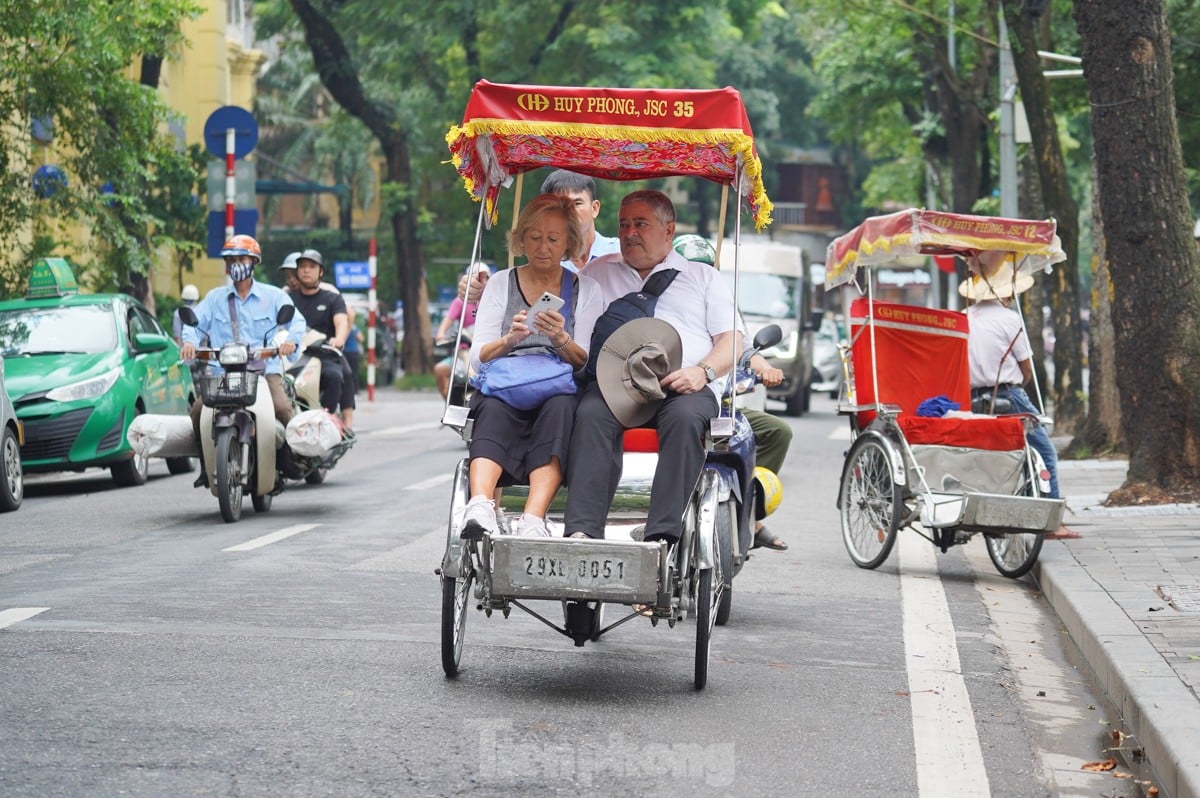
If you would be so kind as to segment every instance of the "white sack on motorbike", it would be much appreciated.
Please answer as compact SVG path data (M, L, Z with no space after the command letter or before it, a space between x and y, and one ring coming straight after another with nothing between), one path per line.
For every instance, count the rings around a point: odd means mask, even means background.
M341 421L323 409L314 409L299 413L290 420L286 429L286 441L294 452L304 457L321 457L327 454L342 441L343 427Z
M140 456L165 457L195 457L198 452L190 416L184 415L169 415L143 414L134 418L125 437L133 448Z

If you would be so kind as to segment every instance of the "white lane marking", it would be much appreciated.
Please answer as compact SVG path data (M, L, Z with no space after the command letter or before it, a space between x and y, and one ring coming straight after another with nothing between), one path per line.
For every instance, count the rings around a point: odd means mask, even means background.
M829 440L842 440L847 441L851 440L851 432L848 424L843 424L833 428L826 438Z
M372 432L372 436L393 436L406 434L412 432L436 429L441 424L425 422L426 423L403 426L391 427Z
M49 607L18 607L0 611L0 630L30 618L49 610Z
M906 666L908 676L919 791L921 798L937 796L990 796L990 789L974 715L961 667L952 620L938 570L934 546L916 534L902 531L899 537L901 585Z
M450 482L453 478L453 473L446 473L446 474L435 476L423 481L406 486L404 490L417 491L425 490L439 485L443 483Z
M221 550L225 552L246 551L257 549L319 526L319 524L299 524L282 529Z

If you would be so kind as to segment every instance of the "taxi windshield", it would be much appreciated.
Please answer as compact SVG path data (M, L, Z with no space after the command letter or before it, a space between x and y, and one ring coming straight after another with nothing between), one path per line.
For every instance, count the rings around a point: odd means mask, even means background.
M742 272L740 276L739 295L739 309L746 315L774 318L792 318L796 316L801 286L798 278L776 274ZM726 271L722 270L722 275L732 288L733 277L732 270Z
M29 356L66 353L95 353L111 351L118 345L111 303L87 305L12 309L0 310L0 354L6 357Z

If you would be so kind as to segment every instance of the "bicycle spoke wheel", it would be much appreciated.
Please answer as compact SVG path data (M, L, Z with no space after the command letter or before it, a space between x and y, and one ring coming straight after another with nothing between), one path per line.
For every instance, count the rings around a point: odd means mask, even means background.
M1042 535L1034 533L1021 533L993 534L989 533L984 536L989 556L999 573L1010 578L1018 578L1028 573L1036 561L1042 547L1044 539Z
M901 487L894 482L889 457L884 445L874 437L863 436L856 441L848 453L841 479L842 505L840 509L843 540L853 562L861 568L875 569L885 561L893 548L904 509Z
M442 581L441 654L443 669L447 677L457 676L464 640L466 619L475 572L469 571L465 576L458 578L444 577Z
M706 686L710 657L711 635L715 619L714 606L714 569L709 568L699 572L696 601L696 632L695 673L694 686L698 691Z

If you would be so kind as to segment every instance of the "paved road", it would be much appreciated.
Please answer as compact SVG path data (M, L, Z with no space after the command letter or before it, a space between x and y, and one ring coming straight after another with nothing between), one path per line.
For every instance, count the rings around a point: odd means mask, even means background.
M471 617L461 677L446 681L438 663L439 599L434 567L441 555L449 479L464 446L436 423L441 407L429 398L382 390L355 418L362 440L322 486L287 491L266 515L247 510L239 524L221 523L214 498L156 464L152 481L140 489L115 490L105 472L33 480L23 509L0 520L0 787L2 795L666 795L1119 795L1130 783L1080 769L1105 755L1109 713L1032 580L1009 581L994 574L979 542L941 555L912 535L877 572L854 569L841 546L833 497L845 444L843 426L823 399L808 417L790 420L797 436L783 478L787 494L772 526L792 544L789 552L757 552L737 581L732 622L717 631L708 689L692 688L693 628L626 624L602 642L578 649L530 617Z

